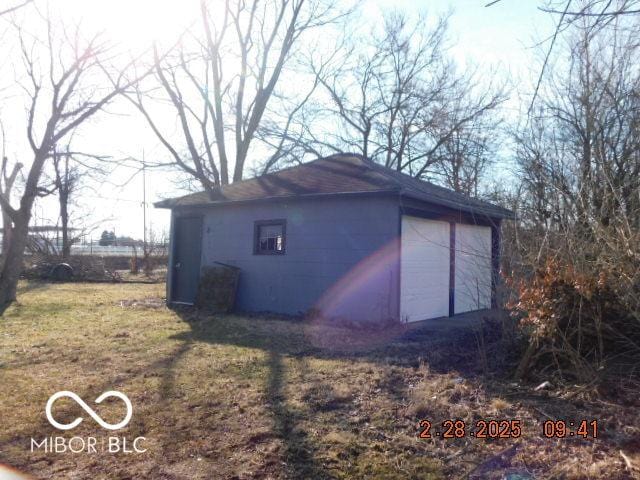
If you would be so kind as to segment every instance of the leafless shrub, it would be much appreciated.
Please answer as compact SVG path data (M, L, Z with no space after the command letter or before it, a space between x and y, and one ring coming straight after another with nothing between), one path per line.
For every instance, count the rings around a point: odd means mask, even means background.
M522 325L530 330L534 353L527 356L520 365L520 370L523 374L530 366L536 366L543 372L550 369L563 376L568 375L584 382L592 381L610 360L622 355L640 358L640 324L637 320L637 305L631 305L623 292L629 287L626 281L626 272L610 265L604 265L600 268L575 266L562 261L548 260L546 265L534 273L530 279L517 281L519 300L510 305L514 315L522 316Z
M525 126L515 133L520 184L515 196L521 222L504 232L508 240L508 270L514 297L510 303L513 313L531 335L531 343L516 374L522 376L533 367L539 372L587 382L596 378L614 363L640 357L640 73L637 68L640 52L637 40L637 29L619 28L614 24L595 32L579 21L568 39L566 68L557 68L541 87L538 107Z

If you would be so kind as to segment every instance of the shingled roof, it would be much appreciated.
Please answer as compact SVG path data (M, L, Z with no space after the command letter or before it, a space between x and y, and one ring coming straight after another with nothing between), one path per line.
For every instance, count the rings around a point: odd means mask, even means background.
M513 218L513 212L501 207L484 201L473 199L456 192L387 168L356 154L338 154L250 179L219 187L211 194L200 192L177 198L167 199L155 203L155 207L164 208L215 205L271 199L327 195L380 193L387 192L466 212L484 215L495 218Z

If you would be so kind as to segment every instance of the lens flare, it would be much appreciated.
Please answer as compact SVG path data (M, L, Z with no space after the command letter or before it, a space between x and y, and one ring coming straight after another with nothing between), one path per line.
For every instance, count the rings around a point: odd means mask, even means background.
M400 247L399 239L394 239L358 263L329 288L315 304L306 329L307 338L315 347L344 350L356 350L367 349L387 341L405 330L398 320L399 261Z

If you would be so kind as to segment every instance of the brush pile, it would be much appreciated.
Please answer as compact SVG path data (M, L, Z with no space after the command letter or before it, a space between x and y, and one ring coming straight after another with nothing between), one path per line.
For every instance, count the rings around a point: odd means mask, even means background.
M512 315L520 321L520 325L529 336L530 344L521 361L516 375L521 378L532 369L543 376L556 375L563 380L590 382L605 372L623 367L628 374L634 372L625 368L640 361L640 286L637 266L631 261L604 262L603 255L578 262L576 257L571 261L558 258L547 258L541 266L524 278L510 278L509 283L516 295L508 305Z

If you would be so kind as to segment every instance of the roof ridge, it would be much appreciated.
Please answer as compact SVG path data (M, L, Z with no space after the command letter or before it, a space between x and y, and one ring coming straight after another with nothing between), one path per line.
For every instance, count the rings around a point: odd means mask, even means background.
M395 181L401 184L400 180L394 177L394 175L400 175L412 181L417 182L443 190L450 193L461 194L452 189L413 176L402 171L399 171L383 165L377 163L370 159L368 159L374 166L378 168Z
M358 153L346 152L341 153L336 153L323 157L317 158L307 162L303 162L283 168L278 170L265 173L249 178L244 178L239 181L234 181L228 184L216 186L215 188L219 188L228 187L253 180L257 180L264 177L281 173L289 170L308 165L321 161L323 161L339 157L353 157L371 162L371 160ZM206 193L205 189L195 193Z
M375 162L370 159L366 159L370 162L388 177L393 179L402 187L404 186L400 180L393 177L397 175L401 176L421 186L425 185L436 189L443 193L451 195L452 194L467 202L471 201L477 204L493 207L504 208L482 199L472 197L447 187L415 177L402 171L395 170ZM432 195L436 192L431 192L423 191L422 193Z
M402 189L406 188L402 181L396 177L400 176L409 181L420 186L420 187L425 186L437 189L444 193L453 194L462 197L465 201L474 200L472 198L448 188L436 184L413 176L404 172L393 169L377 163L370 159L368 159L377 171L378 171L393 181ZM434 195L434 192L428 192L423 190L422 193L430 195Z

